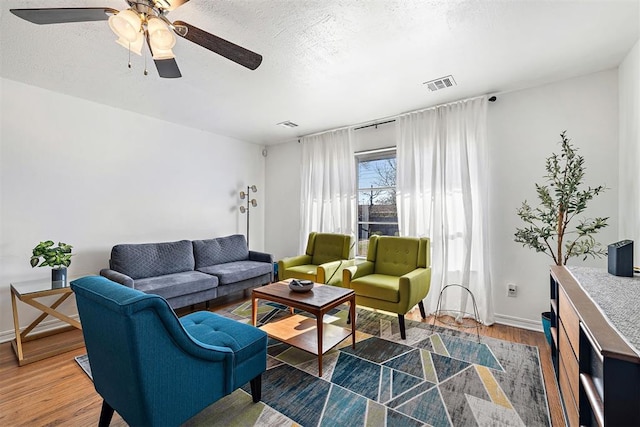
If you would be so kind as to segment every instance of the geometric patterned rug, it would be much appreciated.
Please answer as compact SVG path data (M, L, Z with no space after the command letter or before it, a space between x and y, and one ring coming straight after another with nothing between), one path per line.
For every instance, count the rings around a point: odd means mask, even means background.
M406 319L407 340L400 339L397 316L357 307L357 343L353 350L350 337L323 356L323 376L319 379L316 356L269 338L267 369L262 376L262 401L256 404L252 403L248 384L210 406L187 422L185 426L388 426L551 426L549 412L537 347L483 337L479 345L476 335ZM259 301L259 325L288 315L289 309L276 303ZM249 301L216 313L244 322L250 322L251 305ZM337 308L325 316L324 322L347 327L346 320L348 309L346 305Z
M336 348L323 356L323 377L318 379L317 356L270 339L268 369L262 377L262 402L277 413L259 413L252 424L248 419L247 425L257 425L348 426L550 426L549 412L537 347L483 337L478 345L476 335L419 322L406 320L407 340L400 339L398 317L357 307L357 348L352 348L349 338ZM259 324L288 315L288 308L275 303L260 301ZM251 301L218 313L245 322L250 322ZM346 321L348 305L334 310L325 317L325 322L347 327ZM248 384L243 390L249 395Z

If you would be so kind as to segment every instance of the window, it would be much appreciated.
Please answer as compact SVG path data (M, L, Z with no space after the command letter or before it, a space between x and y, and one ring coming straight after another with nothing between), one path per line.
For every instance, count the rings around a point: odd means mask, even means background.
M358 194L358 244L356 250L356 256L366 257L369 237L373 235L384 235L395 236L399 235L396 201L396 153L395 148L390 148L360 153L356 154L356 163Z

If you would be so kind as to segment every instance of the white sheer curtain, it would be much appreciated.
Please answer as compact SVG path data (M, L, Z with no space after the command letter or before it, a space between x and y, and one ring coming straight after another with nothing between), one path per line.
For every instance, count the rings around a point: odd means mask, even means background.
M308 234L313 231L320 232L329 232L345 234L353 234L356 221L356 201L355 164L351 129L342 129L302 138L302 146L301 225L300 244L301 254L305 251Z
M490 263L487 238L487 180L485 176L486 168L486 96L403 115L397 118L397 198L400 234L407 236L425 236L431 238L432 252L432 270L431 289L425 301L425 307L429 313L435 312L439 294L442 288L449 284L457 284L468 288L474 295L478 308L480 320L485 324L492 324L494 320L489 267ZM442 308L460 312L473 313L472 301L467 292L457 287L450 287L443 293Z

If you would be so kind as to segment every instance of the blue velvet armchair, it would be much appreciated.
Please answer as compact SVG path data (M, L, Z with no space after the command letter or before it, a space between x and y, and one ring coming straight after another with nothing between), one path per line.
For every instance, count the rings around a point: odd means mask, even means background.
M75 294L88 356L96 391L102 396L103 402L99 425L108 426L115 409L130 426L178 426L211 404L250 381L253 401L259 401L261 393L261 375L266 369L267 334L257 328L205 311L192 313L179 319L164 298L126 287L99 276L89 276L70 282Z

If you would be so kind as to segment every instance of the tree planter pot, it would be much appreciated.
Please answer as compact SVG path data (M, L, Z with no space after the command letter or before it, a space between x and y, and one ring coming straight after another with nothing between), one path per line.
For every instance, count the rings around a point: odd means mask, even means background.
M552 342L551 331L551 312L543 312L541 314L543 329L547 340L550 346L551 346Z
M52 288L60 288L68 286L67 273L67 269L65 266L60 268L52 268L51 272L52 274Z

